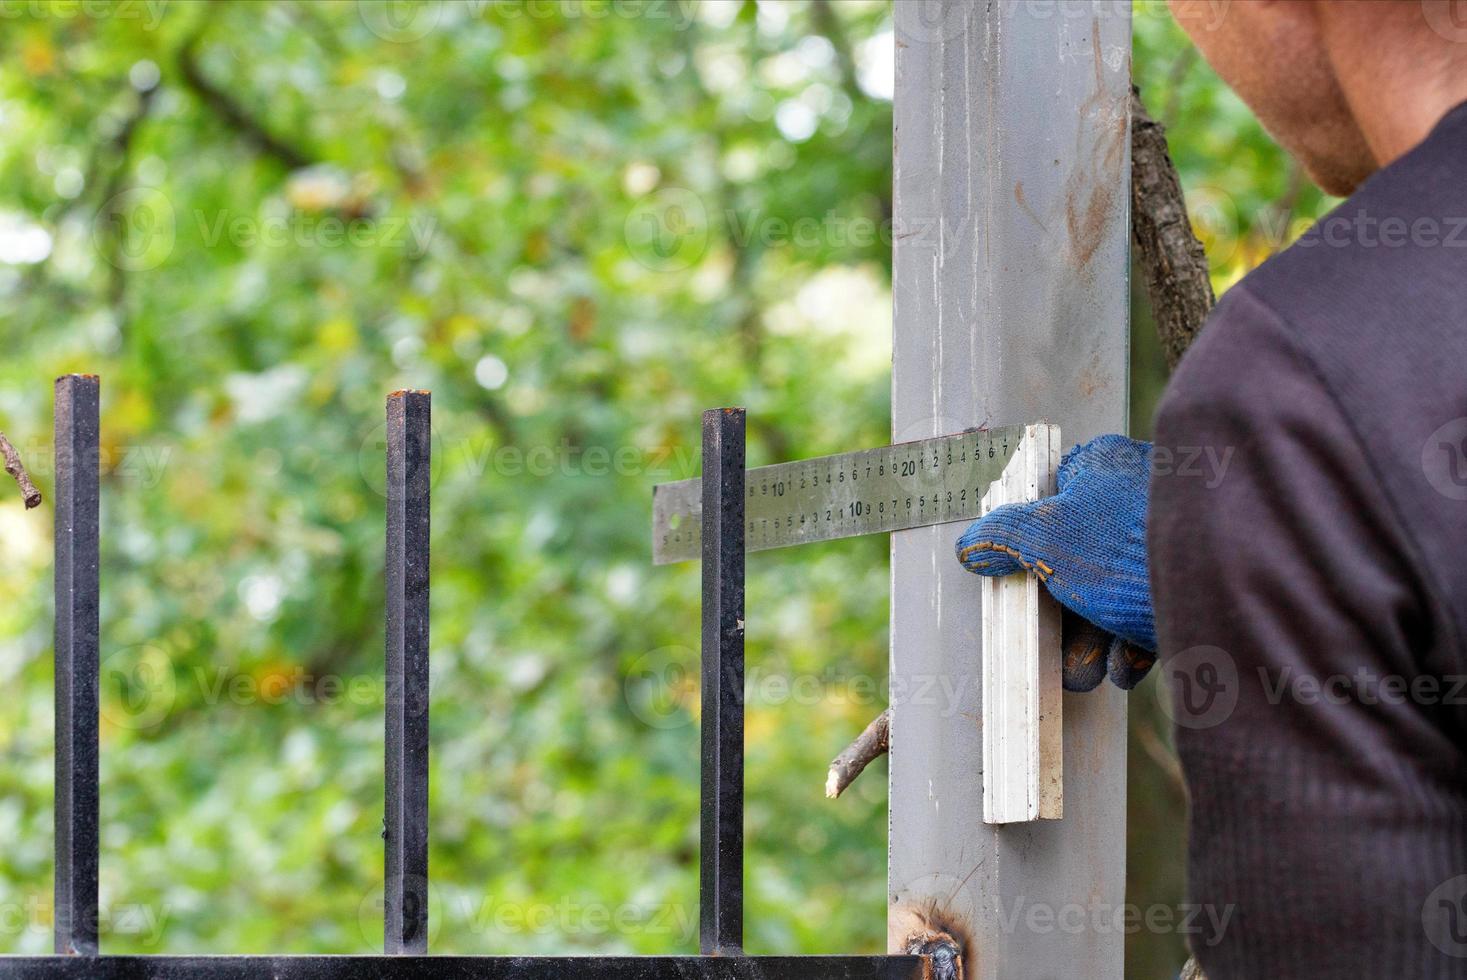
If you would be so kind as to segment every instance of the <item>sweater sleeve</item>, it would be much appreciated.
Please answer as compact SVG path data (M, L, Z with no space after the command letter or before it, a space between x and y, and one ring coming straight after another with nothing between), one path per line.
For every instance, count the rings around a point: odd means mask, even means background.
M1418 562L1360 440L1287 323L1243 287L1232 289L1185 360L1159 409L1148 537L1166 708L1172 716L1190 797L1189 892L1202 909L1191 944L1211 980L1233 977L1436 976L1467 961L1446 959L1422 927L1422 909L1434 884L1467 869L1467 838L1461 828L1460 755L1445 734L1438 707L1448 681L1423 669L1418 652L1431 644Z

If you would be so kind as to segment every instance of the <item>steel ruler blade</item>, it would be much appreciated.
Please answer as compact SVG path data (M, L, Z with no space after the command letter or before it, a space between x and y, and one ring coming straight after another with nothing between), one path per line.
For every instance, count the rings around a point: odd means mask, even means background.
M972 519L979 515L982 497L1013 455L1026 426L1016 425L967 432L853 452L749 469L746 479L746 551L753 551ZM655 485L653 499L653 563L668 564L701 558L702 491L700 478Z

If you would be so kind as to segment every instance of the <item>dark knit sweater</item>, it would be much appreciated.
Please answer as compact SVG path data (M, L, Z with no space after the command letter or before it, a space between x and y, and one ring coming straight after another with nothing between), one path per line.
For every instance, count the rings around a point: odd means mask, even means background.
M1149 537L1158 631L1190 798L1189 892L1227 926L1220 935L1195 936L1192 943L1209 978L1467 977L1467 469L1467 109L1450 112L1423 144L1376 175L1313 230L1228 291L1172 381L1157 418L1158 465L1153 477Z

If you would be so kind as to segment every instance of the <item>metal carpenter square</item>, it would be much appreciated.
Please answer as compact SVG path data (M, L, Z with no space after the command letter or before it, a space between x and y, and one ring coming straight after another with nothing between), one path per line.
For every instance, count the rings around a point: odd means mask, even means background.
M980 515L982 497L1016 451L1026 426L1017 425L987 430L978 430L843 454L764 466L748 471L746 495L746 551L760 551L805 543L968 520ZM653 557L658 565L692 560L701 556L702 491L700 478L655 486L653 508Z

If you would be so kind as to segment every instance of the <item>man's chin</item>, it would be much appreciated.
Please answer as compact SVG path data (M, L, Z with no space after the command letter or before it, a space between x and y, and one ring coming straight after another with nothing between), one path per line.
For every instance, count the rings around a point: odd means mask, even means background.
M1327 194L1339 197L1348 197L1360 187L1373 171L1353 170L1328 166L1322 167L1306 164L1305 171L1314 183Z
M1309 177L1325 193L1339 197L1347 197L1360 187L1379 167L1375 160L1367 153L1353 154L1349 157L1319 155L1296 151L1295 155Z
M1306 117L1297 107L1277 118L1254 107L1264 128L1301 166L1310 179L1327 194L1344 197L1351 194L1380 167L1365 139L1345 112L1342 101L1340 112L1320 112L1313 118Z

